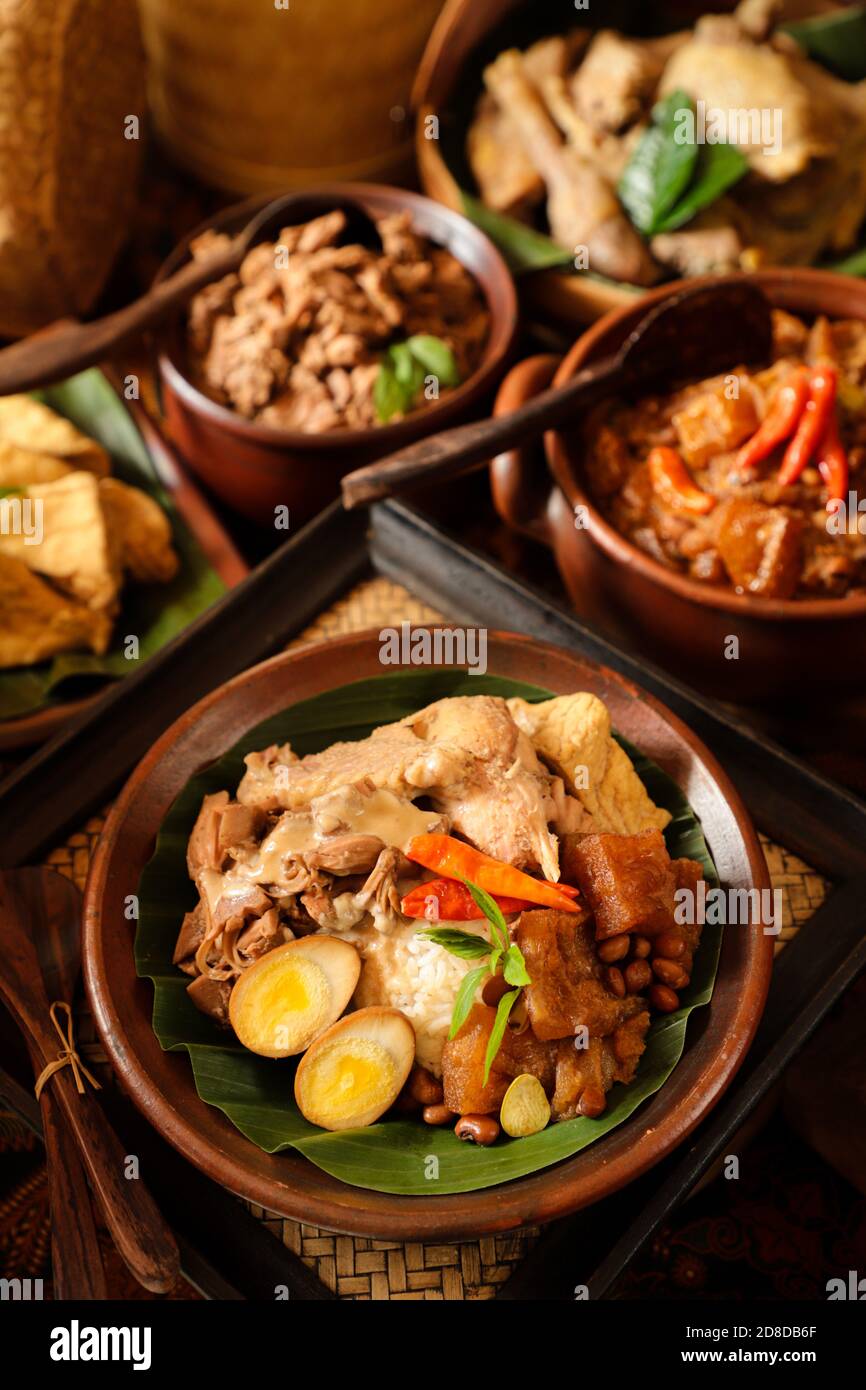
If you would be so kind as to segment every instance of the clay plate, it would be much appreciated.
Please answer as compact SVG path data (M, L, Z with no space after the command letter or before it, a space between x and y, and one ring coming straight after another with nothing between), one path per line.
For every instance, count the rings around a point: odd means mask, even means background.
M745 1056L763 1009L771 972L772 940L759 926L726 930L712 1002L691 1015L683 1058L663 1088L616 1130L575 1157L523 1179L473 1193L423 1198L383 1194L343 1184L290 1150L270 1156L251 1144L220 1111L199 1100L187 1056L162 1051L151 1027L152 985L136 977L124 899L135 888L167 809L189 779L238 741L247 730L288 706L348 681L381 674L378 633L348 636L279 656L246 672L195 705L161 737L131 776L110 814L93 859L85 897L83 956L87 994L105 1050L123 1085L157 1130L202 1171L234 1192L280 1215L340 1232L399 1240L455 1240L550 1221L607 1196L652 1166L684 1140L724 1092ZM559 648L511 633L488 635L488 670L494 674L539 684L560 694L589 689L607 702L615 727L674 778L699 816L723 886L770 888L767 867L748 813L715 757L665 707L614 673Z

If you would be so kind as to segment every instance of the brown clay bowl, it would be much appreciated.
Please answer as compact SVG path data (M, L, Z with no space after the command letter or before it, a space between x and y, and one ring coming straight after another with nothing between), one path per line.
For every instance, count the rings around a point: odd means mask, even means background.
M276 506L288 507L293 530L337 497L341 476L442 428L466 420L497 385L507 365L517 326L517 299L512 277L501 255L484 233L459 214L417 194L387 186L333 183L310 190L339 200L354 200L374 217L409 210L415 229L450 251L477 280L491 315L490 337L478 370L452 393L395 423L371 429L314 434L276 429L244 418L211 399L190 382L181 314L158 336L157 359L167 430L188 464L218 497L243 516L273 527ZM160 269L156 284L188 261L190 241L208 227L229 232L238 231L268 199L257 198L225 210L185 237Z
M491 484L495 506L507 524L551 546L570 597L581 614L697 686L725 700L752 702L782 699L793 690L861 689L866 678L866 598L775 600L739 595L722 586L707 586L666 568L618 533L597 510L583 483L580 430L549 433L545 438L546 469L536 450L503 453L491 466ZM702 283L694 280L667 285L645 296L639 304L607 315L580 337L562 360L547 355L519 362L501 385L495 411L514 410L552 382L562 383L593 362L617 349L644 313L686 285ZM770 269L753 275L774 305L809 318L821 314L866 319L866 282L832 273L805 269ZM739 659L726 658L726 644L732 635L739 639ZM581 529L575 526L576 507L585 507Z
M162 1051L151 1027L152 987L135 976L131 933L125 927L124 900L135 888L167 809L189 779L260 722L292 704L353 679L381 674L378 633L351 635L278 657L247 671L194 706L166 732L140 763L113 807L93 859L85 897L83 960L88 996L105 1049L123 1085L157 1130L203 1172L238 1194L284 1216L342 1232L393 1239L461 1239L552 1220L611 1193L639 1175L683 1141L724 1092L745 1056L764 1006L771 971L772 940L758 925L725 932L712 1002L691 1015L683 1058L664 1087L619 1128L574 1158L519 1181L468 1194L425 1198L391 1196L346 1185L290 1151L268 1156L243 1137L221 1112L198 1099L187 1057ZM699 816L722 883L733 888L769 888L768 870L751 820L727 776L711 754L674 715L628 682L570 652L511 633L489 634L488 667L494 674L536 682L563 694L582 689L596 692L609 705L615 726L677 781Z

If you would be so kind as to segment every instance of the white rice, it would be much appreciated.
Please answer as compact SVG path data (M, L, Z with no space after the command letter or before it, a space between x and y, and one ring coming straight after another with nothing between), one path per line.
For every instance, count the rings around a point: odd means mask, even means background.
M416 1054L418 1062L438 1076L441 1072L441 1053L451 1022L455 996L465 973L483 962L459 958L419 934L428 928L424 922L410 922L387 934L370 929L357 929L347 934L359 948L365 962L355 997L358 1007L377 1005L398 1008L412 1023L416 1033ZM489 924L485 921L445 924L489 939Z

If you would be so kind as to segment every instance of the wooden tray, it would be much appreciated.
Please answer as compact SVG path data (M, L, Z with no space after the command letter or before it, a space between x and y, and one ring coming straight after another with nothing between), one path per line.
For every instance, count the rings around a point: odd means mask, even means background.
M332 509L270 559L175 646L132 677L123 691L107 691L98 712L85 717L76 737L62 736L33 758L0 788L0 816L9 827L4 858L10 864L32 861L57 844L66 829L82 827L88 811L105 804L112 790L158 735L194 699L300 633L325 609L340 604L351 585L373 572L397 578L426 603L465 622L508 625L601 661L654 692L712 747L745 798L760 828L836 883L828 901L787 947L775 974L765 1018L739 1077L706 1124L671 1158L615 1198L588 1208L574 1221L553 1225L499 1296L516 1288L525 1297L564 1296L612 1255L597 1289L602 1293L660 1219L656 1195L665 1193L664 1213L670 1211L711 1164L727 1132L753 1111L770 1084L866 959L862 877L866 868L866 807L731 718L725 711L601 639L561 606L538 594L406 507L390 502L373 510L370 521ZM429 1247L429 1262L418 1244L392 1254L387 1242L356 1243L354 1254L310 1227L282 1223L276 1229L285 1241L332 1272L337 1251L348 1295L388 1296L381 1270L394 1264L394 1295L403 1297L409 1271L416 1295L427 1287L431 1296L458 1296L460 1253L452 1247ZM507 1242L486 1242L469 1247L465 1277L503 1278L524 1251ZM783 851L775 851L777 873L811 888L784 861ZM63 797L44 798L45 784L66 789ZM108 750L103 735L109 717L116 737ZM221 1252L224 1277L232 1268L230 1248ZM642 1225L630 1227L636 1209L647 1213ZM803 901L797 915L807 916L812 903ZM501 1263L487 1275L493 1257Z

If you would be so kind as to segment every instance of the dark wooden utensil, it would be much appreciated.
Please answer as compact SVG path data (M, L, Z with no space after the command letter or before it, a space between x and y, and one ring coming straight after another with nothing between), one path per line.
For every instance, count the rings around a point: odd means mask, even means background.
M449 479L489 461L503 450L523 445L550 429L568 425L580 409L614 393L656 390L690 378L711 376L736 366L767 360L772 346L771 306L761 290L745 280L720 279L681 292L646 314L619 352L582 371L563 386L544 391L520 409L497 418L475 421L421 440L380 461L347 475L342 482L343 503L348 509L406 491L417 484Z
M50 1084L43 1089L39 1098L46 1158L51 1213L53 1296L57 1300L105 1300L108 1294L86 1173L73 1136L67 1127L58 1098ZM4 874L19 904L37 950L48 997L71 1002L80 967L80 896L73 884L59 874L46 868L26 868ZM43 1063L35 1046L27 1039L35 1076L41 1072Z
M381 249L381 240L375 224L361 206L349 200L338 201L315 192L286 195L266 204L227 245L200 259L187 261L180 270L122 309L90 323L62 323L0 351L0 396L24 391L56 381L101 361L124 341L166 319L202 287L238 269L251 247L285 227L287 216L298 222L338 209L345 213L347 222L346 236L365 245Z
M71 1066L58 1071L46 1082L58 1102L84 1162L92 1189L119 1252L138 1281L152 1292L167 1292L173 1287L180 1269L177 1245L141 1179L129 1180L124 1175L125 1155L90 1087L78 1094ZM58 1039L49 1018L49 1004L35 947L26 930L27 894L21 895L21 878L4 871L0 875L0 932L4 946L0 956L0 996L21 1028L40 1071L59 1055Z

